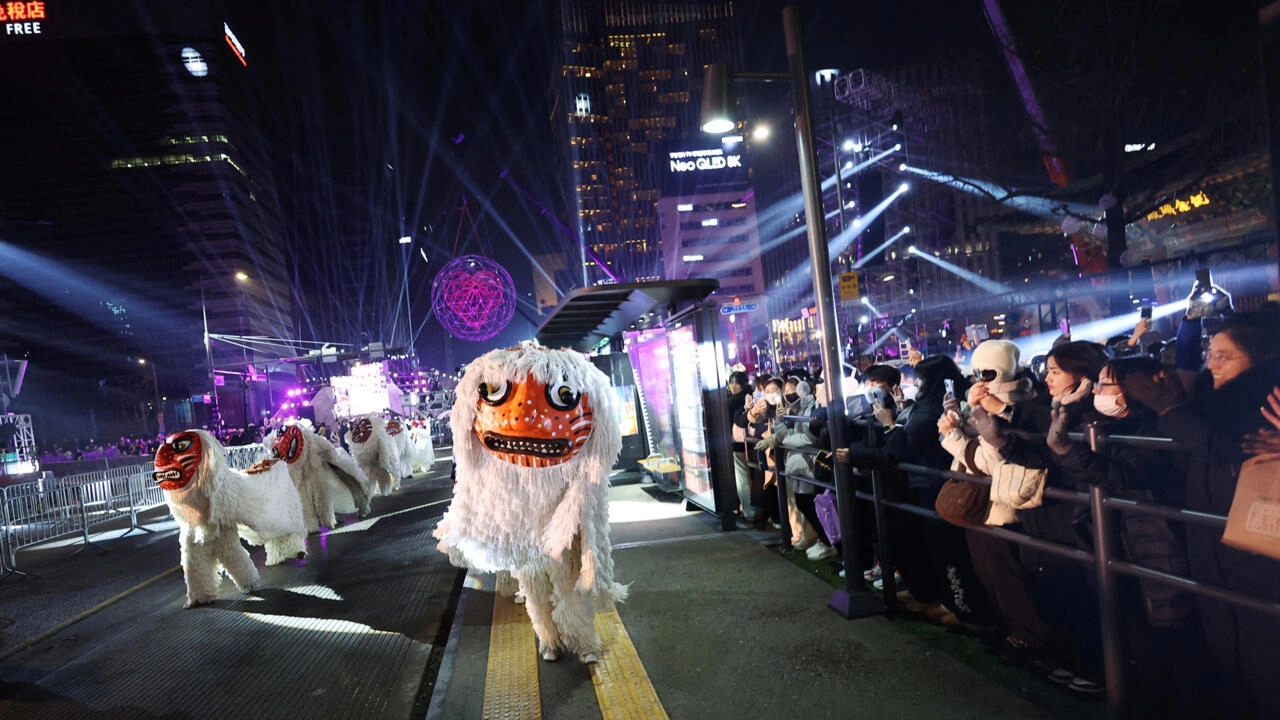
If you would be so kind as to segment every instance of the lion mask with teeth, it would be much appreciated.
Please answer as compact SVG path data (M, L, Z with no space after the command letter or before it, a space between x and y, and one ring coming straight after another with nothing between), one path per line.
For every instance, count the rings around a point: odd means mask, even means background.
M582 659L594 659L600 648L592 623L593 599L609 602L625 598L625 587L614 582L608 515L607 478L621 448L621 435L616 416L614 391L607 377L580 353L527 345L489 352L469 365L454 391L456 399L451 414L457 482L451 506L434 533L454 564L486 572L509 571L518 581L546 659L553 659L561 647L578 653ZM550 615L553 596L566 616L557 626Z

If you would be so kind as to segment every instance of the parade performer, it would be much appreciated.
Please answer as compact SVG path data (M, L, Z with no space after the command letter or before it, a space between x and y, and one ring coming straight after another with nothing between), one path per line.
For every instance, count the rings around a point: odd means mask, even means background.
M415 448L412 471L416 473L426 473L435 465L435 456L430 428L415 424L409 429L410 444Z
M399 478L404 479L410 478L414 471L416 449L412 444L403 422L399 417L391 417L385 421L385 430L398 457L400 471Z
M382 495L389 495L399 489L401 476L400 455L392 440L386 431L384 419L378 413L370 413L352 420L347 437L348 446L359 467L376 486Z
M606 607L625 598L627 588L614 582L608 519L607 477L619 453L622 439L614 408L614 393L607 377L579 353L526 345L491 351L469 365L459 383L452 415L457 481L452 505L433 533L453 564L483 572L509 572L516 579L545 660L556 660L562 649L577 653L583 663L597 662L602 647L594 626L594 608L597 601Z
M156 453L154 476L180 529L181 564L185 576L188 608L210 601L217 593L220 569L225 569L242 593L257 588L260 575L239 539L267 548L266 566L274 565L292 557L306 557L306 532L299 495L285 467L267 460L242 473L228 466L226 450L213 436L202 430L188 430L168 436Z
M321 524L329 528L337 527L337 514L357 514L362 518L370 513L370 495L376 491L369 479L347 452L335 447L325 438L296 422L291 422L264 442L274 457L284 461L300 497L308 532L315 533Z

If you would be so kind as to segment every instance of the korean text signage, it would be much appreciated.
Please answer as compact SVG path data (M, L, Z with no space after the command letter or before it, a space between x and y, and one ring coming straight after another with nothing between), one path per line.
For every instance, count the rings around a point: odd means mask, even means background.
M0 2L0 21L4 26L4 35L9 36L27 36L44 34L44 22L46 18L46 3L42 1L30 2Z

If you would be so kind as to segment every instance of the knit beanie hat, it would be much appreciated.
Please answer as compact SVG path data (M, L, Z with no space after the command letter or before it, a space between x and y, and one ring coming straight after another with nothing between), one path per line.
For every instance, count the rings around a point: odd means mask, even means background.
M1012 405L1025 401L1035 396L1032 383L1028 377L1019 377L1019 367L1020 351L1016 344L1007 340L990 339L980 343L974 350L970 360L970 368L974 371L990 370L995 371L997 377L987 382L988 392L1007 404Z
M1016 344L1008 340L990 339L980 343L973 351L970 361L970 367L972 371L991 370L996 371L996 377L990 382L997 383L1003 383L1014 379L1017 373L1020 356L1020 350Z

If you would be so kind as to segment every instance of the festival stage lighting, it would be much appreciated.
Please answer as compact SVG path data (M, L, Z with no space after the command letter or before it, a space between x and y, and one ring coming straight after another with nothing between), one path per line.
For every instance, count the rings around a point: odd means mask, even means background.
M867 324L869 322L869 318L867 315L863 315L859 317L859 322L862 326L863 325Z
M878 317L882 314L872 303L867 296L861 296L860 302L870 310L874 315Z
M759 141L767 139L770 136L771 130L768 125L761 125L755 127L752 132L752 138Z
M850 140L845 140L842 145L842 149L846 152L856 152L855 147L854 141Z
M861 142L855 142L852 146L852 151L856 153L861 152L864 148Z
M909 190L909 186L907 183L903 183L899 186L898 191L900 193L904 193Z
M412 243L412 238L408 235L399 237L398 243L402 245L407 245Z
M1070 332L1072 340L1084 340L1105 343L1107 339L1132 330L1137 324L1140 318L1140 312L1136 309L1124 314L1071 327ZM1054 331L1024 337L1008 338L1020 347L1021 357L1028 358L1047 353L1060 333ZM1154 306L1151 319L1157 320L1183 312L1186 308L1183 303L1177 302Z
M894 149L889 149L879 153L864 161L855 165L843 173L846 180L851 174L855 174L887 157L893 153ZM857 149L861 146L855 145L855 151L861 151ZM827 185L824 182L824 187Z
M1003 284L941 259L927 252L919 251L914 245L909 248L908 252L919 258L936 265L989 292L997 294L1011 292L1011 288Z
M853 265L854 270L860 268L880 253L887 249L893 243L898 239L910 232L910 227L907 226L889 238L883 243L864 255Z

